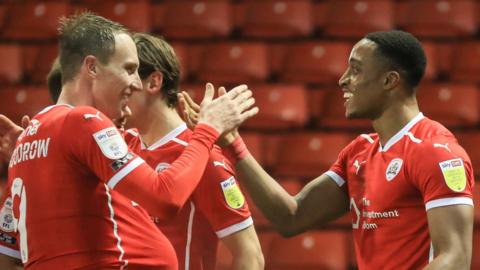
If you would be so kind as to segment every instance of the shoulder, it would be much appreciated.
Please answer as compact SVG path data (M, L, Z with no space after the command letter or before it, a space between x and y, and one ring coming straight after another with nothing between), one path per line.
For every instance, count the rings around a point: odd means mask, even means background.
M347 145L342 151L342 153L353 153L360 152L366 149L370 148L374 145L375 145L378 140L378 135L375 133L371 133L369 134L362 134L358 136Z

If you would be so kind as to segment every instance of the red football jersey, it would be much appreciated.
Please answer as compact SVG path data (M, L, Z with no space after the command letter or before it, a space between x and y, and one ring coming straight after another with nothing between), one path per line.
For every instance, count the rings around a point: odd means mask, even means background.
M361 135L346 147L340 154L337 161L326 174L347 192L350 200L350 208L357 262L360 269L423 269L433 258L433 250L429 233L426 211L436 207L460 204L473 205L472 190L474 183L473 171L470 159L452 134L442 125L419 114L394 136L383 147L379 142L377 134Z
M107 117L91 107L71 107L64 104L47 108L32 119L31 123L20 136L10 162L8 190L3 203L0 216L9 216L13 219L4 218L0 226L3 239L15 228L18 233L18 242L22 261L27 269L132 269L177 269L178 265L173 247L151 220L150 216L136 202L159 215L171 210L168 202L177 200L172 194L183 194L177 190L173 193L168 189L175 186L171 174L190 171L181 163L190 163L196 155L191 153L190 157L176 162L170 170L158 175L139 157L130 151L122 136ZM204 154L205 165L211 146L216 139L207 135L197 141L206 146L194 148ZM5 254L12 255L15 248L15 239L1 242Z
M176 251L179 262L179 269L202 270L215 270L216 254L218 239L227 236L251 226L253 222L246 202L235 179L231 165L221 153L220 148L213 148L211 155L201 181L189 201L174 219L170 220L159 219L151 215L156 224L172 243ZM125 138L130 147L152 167L159 171L166 169L182 152L190 140L192 132L191 132L184 123L147 148L143 143L135 130L127 130Z

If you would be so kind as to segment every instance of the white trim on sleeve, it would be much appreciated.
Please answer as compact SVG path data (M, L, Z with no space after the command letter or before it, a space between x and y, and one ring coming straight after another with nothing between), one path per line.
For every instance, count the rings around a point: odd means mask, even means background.
M138 157L137 157L129 163L129 164L119 171L114 175L107 181L107 185L112 189L127 175L140 165L144 163L145 162L142 158Z
M428 201L425 206L427 211L430 209L438 207L453 205L457 205L461 204L474 206L473 205L473 201L471 198L467 197L453 197L449 198L445 198Z
M253 225L253 220L251 216L243 221L240 222L232 225L228 227L218 231L216 231L216 234L218 238L223 238L237 232L247 228L252 225Z
M0 253L6 255L10 257L16 258L20 260L21 260L21 256L19 251L8 247L2 246L0 244Z
M346 182L341 176L336 173L332 171L328 171L324 173L332 179L332 180L336 182L336 183L339 187L343 186Z

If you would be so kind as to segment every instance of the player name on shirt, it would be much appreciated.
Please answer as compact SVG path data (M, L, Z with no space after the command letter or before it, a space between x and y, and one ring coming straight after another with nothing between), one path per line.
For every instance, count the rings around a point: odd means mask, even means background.
M22 162L35 159L42 158L46 158L48 155L48 151L50 143L51 138L39 139L17 145L12 155L9 165L10 168ZM36 135L41 125L40 121L33 119L30 124L22 133L19 138L19 140L25 137Z

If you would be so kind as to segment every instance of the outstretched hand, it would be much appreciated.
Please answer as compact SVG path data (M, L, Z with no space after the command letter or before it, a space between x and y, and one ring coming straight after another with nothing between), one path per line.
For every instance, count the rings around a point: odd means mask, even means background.
M24 129L17 125L4 115L0 114L0 159L4 162L8 162L14 150L17 138L18 138ZM24 116L22 120L22 126L28 126L29 120L28 116Z

